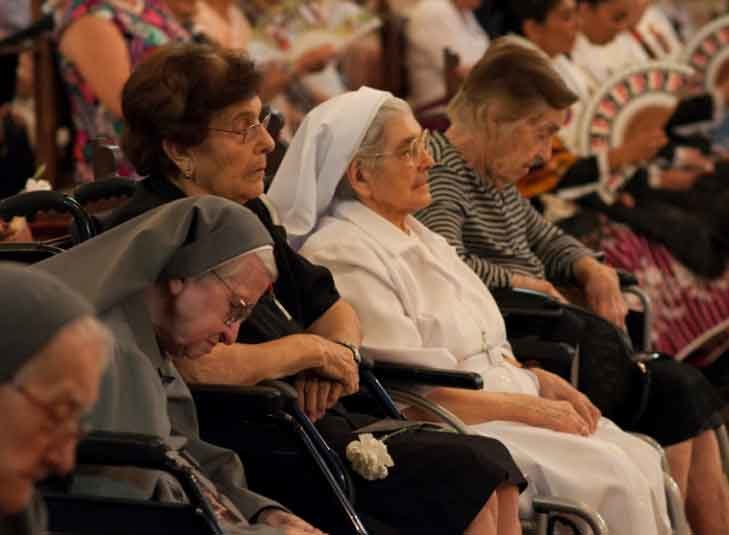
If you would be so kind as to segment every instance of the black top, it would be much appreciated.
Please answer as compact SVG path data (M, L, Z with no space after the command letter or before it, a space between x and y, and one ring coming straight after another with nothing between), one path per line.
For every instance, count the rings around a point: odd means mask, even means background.
M261 298L252 315L240 328L238 341L242 343L259 343L272 340L302 331L325 313L339 298L331 273L324 267L313 264L297 253L288 245L285 228L274 223L264 202L257 197L244 205L256 214L273 237L275 259L278 271L278 278L273 287L273 293L269 292ZM102 222L103 229L109 229L160 205L185 197L185 193L168 180L151 177L139 182L136 192L129 202L115 211ZM291 316L290 320L274 300L274 296Z

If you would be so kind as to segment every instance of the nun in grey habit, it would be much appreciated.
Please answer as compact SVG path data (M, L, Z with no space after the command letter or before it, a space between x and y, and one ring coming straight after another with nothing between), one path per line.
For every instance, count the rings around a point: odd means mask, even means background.
M256 217L249 210L222 198L206 196L180 200L150 211L64 253L38 264L39 268L55 275L84 296L95 306L100 318L115 335L116 345L110 368L104 379L99 400L92 414L92 428L100 430L143 433L161 437L174 447L181 447L187 459L199 468L199 475L212 482L219 493L212 497L229 510L222 520L235 516L233 522L223 522L227 533L256 534L283 533L277 529L262 525L250 526L248 521L267 508L286 508L247 489L241 462L233 452L202 441L199 437L195 407L189 390L170 358L162 355L143 295L145 290L161 280L178 279L200 276L228 261L271 245L271 237ZM172 482L160 476L140 481L137 473L134 478L136 489L148 496L174 497L177 493Z
M0 297L6 312L0 316L0 386L11 382L24 366L30 362L49 341L67 325L80 318L93 315L93 309L83 298L52 277L45 273L18 264L0 263ZM42 501L37 494L33 494L24 511L10 515L0 515L0 535L35 535L45 532L46 514ZM3 440L8 440L14 431L12 426L6 419ZM6 489L5 492L21 493L19 489ZM12 459L0 459L0 463L10 463ZM0 406L0 414L5 414L7 408ZM0 481L4 486L9 483Z

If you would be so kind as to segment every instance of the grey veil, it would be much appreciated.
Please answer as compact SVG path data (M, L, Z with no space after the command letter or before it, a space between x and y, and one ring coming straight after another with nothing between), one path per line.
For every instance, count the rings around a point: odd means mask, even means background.
M67 324L81 317L94 314L91 306L78 294L47 273L23 265L8 263L0 263L0 295L5 311L0 317L0 383L7 381Z
M251 211L231 201L211 196L203 196L178 200L141 215L91 240L38 264L39 268L56 275L90 301L99 314L150 286L160 279L183 278L201 275L224 262L264 246L272 246L272 239L263 225Z

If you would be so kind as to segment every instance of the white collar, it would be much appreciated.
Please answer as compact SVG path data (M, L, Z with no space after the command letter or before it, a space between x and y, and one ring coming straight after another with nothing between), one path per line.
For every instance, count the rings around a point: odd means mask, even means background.
M431 231L412 216L407 216L406 223L412 234L407 234L383 217L359 201L340 201L335 203L332 211L333 217L347 221L358 227L365 233L370 236L379 244L394 255L400 255L422 243L430 250L447 245L446 241L440 236Z

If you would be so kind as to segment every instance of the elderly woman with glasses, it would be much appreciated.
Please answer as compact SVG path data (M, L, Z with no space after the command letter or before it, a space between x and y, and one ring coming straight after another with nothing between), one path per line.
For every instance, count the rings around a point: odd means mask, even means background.
M240 459L231 451L200 440L194 400L173 362L199 358L219 343L234 344L241 322L276 278L271 237L253 213L239 205L218 197L202 196L169 203L121 225L86 243L36 265L40 270L53 274L90 301L99 312L99 317L116 337L110 367L102 382L99 398L89 418L93 430L140 433L159 437L184 453L180 457L194 475L222 530L228 535L258 534L323 535L320 531L287 511L282 506L247 489ZM154 472L130 476L125 469L104 473L101 481L80 480L81 492L110 493L122 486L125 493L149 499L165 496L178 501L174 483Z
M365 88L336 98L314 109L296 134L268 193L291 235L308 236L300 253L331 269L340 292L357 311L362 325L364 352L376 359L481 373L486 386L482 392L438 387L425 392L427 398L444 405L471 426L474 433L501 439L530 483L521 503L525 506L536 492L580 500L599 511L614 533L669 534L669 529L659 452L600 416L599 409L562 379L541 370L525 370L515 359L506 337L504 322L488 289L447 243L410 215L431 202L427 173L434 160L427 149L427 135L416 122L407 104L387 93ZM427 416L411 408L405 413L421 419Z
M0 294L9 311L0 318L0 412L3 416L3 432L0 438L0 534L33 535L42 532L45 517L42 502L34 493L34 483L52 474L64 475L73 468L76 443L85 433L84 416L96 402L100 382L112 345L111 335L94 317L93 310L87 301L54 278L36 270L3 262L0 266Z

